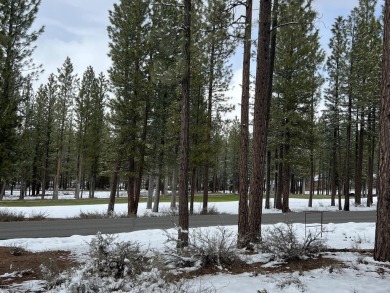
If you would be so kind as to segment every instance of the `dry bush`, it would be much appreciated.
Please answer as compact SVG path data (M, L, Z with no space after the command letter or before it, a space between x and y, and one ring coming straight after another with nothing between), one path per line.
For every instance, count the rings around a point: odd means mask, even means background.
M276 225L264 231L260 246L261 252L270 253L274 259L291 260L296 259L300 259L303 257L312 257L324 250L325 248L324 240L320 237L321 233L320 231L315 231L314 233L310 231L302 241L298 237L293 225L289 223L283 224Z

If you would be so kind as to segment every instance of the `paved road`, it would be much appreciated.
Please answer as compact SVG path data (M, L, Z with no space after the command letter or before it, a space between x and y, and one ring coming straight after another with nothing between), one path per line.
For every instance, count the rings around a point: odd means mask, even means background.
M164 229L173 228L178 221L178 217L170 217L151 217L131 218L84 220L61 220L31 221L4 223L0 222L0 239L31 238L64 237L75 235L94 235L99 231L106 234L125 232L129 232L148 229ZM376 222L376 211L352 212L341 212L323 212L323 223L369 222ZM294 213L282 214L263 214L262 224L272 224L282 222L305 223L305 217L308 224L313 223L321 223L321 213ZM214 215L212 216L190 216L190 227L202 227L222 225L237 225L237 215Z

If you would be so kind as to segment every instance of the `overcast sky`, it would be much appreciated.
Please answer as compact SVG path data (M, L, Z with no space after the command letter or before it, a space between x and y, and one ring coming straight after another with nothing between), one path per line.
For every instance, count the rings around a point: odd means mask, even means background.
M110 60L107 55L108 51L108 38L106 29L109 24L108 12L118 0L43 0L35 23L36 27L45 25L45 31L36 43L37 48L33 56L36 64L42 64L45 71L40 78L39 83L45 83L49 74L57 72L57 68L61 67L67 56L71 58L75 68L75 72L81 77L87 66L91 65L97 73L106 71L110 65ZM347 16L353 8L358 5L358 0L314 0L314 9L318 11L319 17L316 25L320 30L322 44L325 50L329 41L331 27L335 18L339 15ZM234 97L233 104L240 100L241 92L239 85L241 81L242 54L239 50L233 61L233 67L234 75L230 95ZM258 1L254 0L255 8L259 6ZM379 0L379 5L384 1ZM258 14L258 9L253 13Z

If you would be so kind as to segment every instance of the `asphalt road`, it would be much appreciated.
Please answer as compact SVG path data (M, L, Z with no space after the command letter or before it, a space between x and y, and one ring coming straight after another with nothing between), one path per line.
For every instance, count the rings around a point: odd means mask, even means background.
M177 216L167 216L163 217L118 218L110 219L70 220L71 219L57 220L33 221L13 222L0 222L0 239L33 238L64 237L75 235L94 235L99 231L105 234L136 231L150 229L166 229L173 228L178 221ZM376 222L376 211L341 212L322 212L322 219L323 223L371 222ZM274 224L280 222L305 223L305 217L307 224L321 223L321 213L307 212L309 213L267 214L263 214L262 220L262 224ZM199 216L190 216L190 227L202 227L224 225L237 225L237 215L215 215Z

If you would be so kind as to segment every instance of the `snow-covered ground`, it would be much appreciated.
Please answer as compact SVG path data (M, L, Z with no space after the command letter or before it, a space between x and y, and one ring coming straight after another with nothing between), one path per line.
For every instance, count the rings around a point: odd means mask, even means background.
M98 204L94 205L76 205L72 206L34 207L25 208L15 207L8 208L9 210L17 212L24 212L27 217L30 215L44 214L49 218L60 218L75 217L79 216L81 212L86 213L90 213L94 212L99 213L105 213L107 210L107 205L103 204ZM308 208L308 200L306 199L290 198L290 209L295 212L308 210L321 211L338 211L337 200L336 201L336 206L331 206L330 198L328 199L314 199L312 208ZM238 201L232 202L209 203L210 207L214 206L220 213L234 214L238 214ZM366 206L366 198L362 198L362 203L359 207L354 205L354 198L351 198L350 203L350 211L363 210L376 210L376 197L374 197L374 204L368 208ZM152 212L146 209L146 203L139 203L138 214L140 216L148 215ZM115 204L115 213L122 214L127 213L127 204ZM159 209L161 214L169 213L170 203L164 202L160 202ZM60 193L59 198L62 199L68 199L70 200L74 198L74 194L71 192L67 193ZM98 198L109 198L109 192L96 192L95 197ZM19 194L16 191L12 197L7 192L4 199L9 200L13 200L18 199ZM200 212L202 208L202 203L194 203L194 211ZM280 213L280 210L272 209L263 209L263 213ZM39 197L26 197L25 200L30 200L39 199ZM87 192L85 192L84 197L88 197ZM46 199L51 199L51 196L47 196ZM344 203L344 198L342 201L342 206Z
M268 292L332 292L336 293L340 292L390 292L390 264L379 263L374 261L371 256L363 256L356 254L355 253L336 253L330 256L343 261L348 265L330 268L326 267L308 271L298 271L291 273L276 273L264 275L258 275L250 272L237 275L232 275L228 273L220 273L216 275L208 275L188 281L193 288L211 288L217 292L225 293ZM326 245L331 248L344 249L356 248L369 249L374 249L375 223L356 223L332 224L324 225ZM94 236L75 236L60 238L37 238L0 240L0 246L15 245L20 245L32 251L63 250L73 251L77 255L84 255L88 249L88 244ZM166 235L164 231L158 230L148 230L129 233L121 233L116 235L118 241L138 241L142 248L153 249L160 252L166 248ZM64 218L76 216L82 211L105 211L107 205L96 205L92 206L85 206L10 208L28 213L42 211L50 217ZM223 203L212 203L220 212L237 213L238 202L225 202ZM297 199L291 199L291 207L292 211L307 210L307 200ZM337 210L330 206L330 200L315 200L313 205L315 210ZM298 236L303 238L305 231L304 224L293 224ZM127 205L116 205L115 212L124 212ZM367 210L367 207L355 207L351 200L351 210ZM233 233L237 232L237 226L224 227ZM146 213L145 204L140 205L140 215ZM34 289L35 283L26 284L27 288ZM161 203L161 209L168 208L168 204ZM271 226L264 225L263 230ZM176 233L173 228L169 233ZM276 212L275 210L265 211L263 212ZM146 288L144 292L152 292ZM218 227L211 227L211 231ZM0 293L7 292L0 289ZM375 206L369 209L375 209Z

